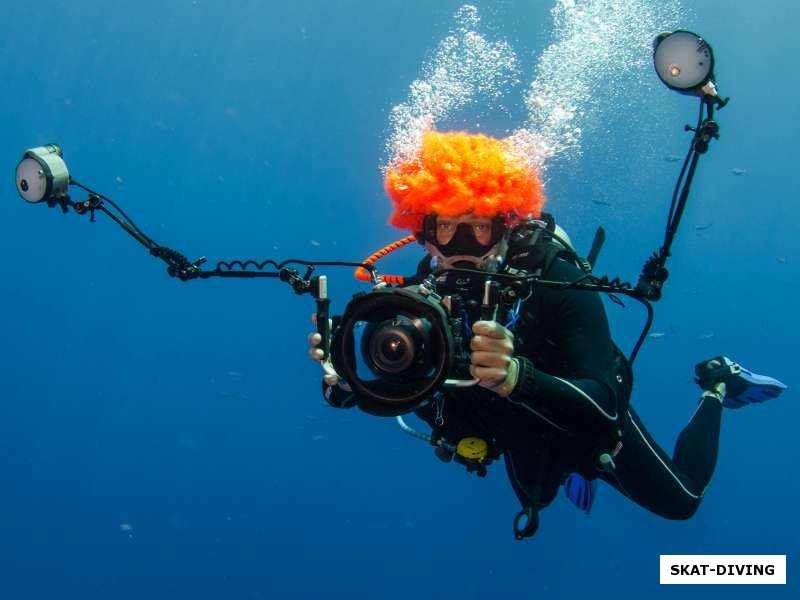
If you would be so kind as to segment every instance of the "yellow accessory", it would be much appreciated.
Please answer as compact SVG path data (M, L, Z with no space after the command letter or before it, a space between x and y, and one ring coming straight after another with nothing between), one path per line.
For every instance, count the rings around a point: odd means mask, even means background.
M487 458L488 452L488 444L482 439L474 437L467 437L458 442L456 451L459 456L465 459L476 462L482 462Z

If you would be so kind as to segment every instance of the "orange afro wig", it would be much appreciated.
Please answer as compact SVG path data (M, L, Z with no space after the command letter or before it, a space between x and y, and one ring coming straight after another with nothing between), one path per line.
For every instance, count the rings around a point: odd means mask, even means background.
M530 215L538 219L545 199L538 173L504 141L483 135L460 132L446 132L426 131L417 155L411 160L394 164L386 171L385 188L394 205L394 211L389 221L393 226L415 232L421 230L424 216L435 213L444 216L458 216L469 213L482 217L493 217L500 214L506 215L509 222Z

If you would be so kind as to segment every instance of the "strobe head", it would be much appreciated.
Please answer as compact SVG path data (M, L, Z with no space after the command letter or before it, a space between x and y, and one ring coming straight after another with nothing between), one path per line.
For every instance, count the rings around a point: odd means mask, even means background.
M359 407L366 412L380 416L398 416L415 410L441 386L452 368L455 343L450 330L447 314L439 302L408 288L385 288L354 296L346 308L332 337L330 354L336 372L349 384L356 396Z
M35 203L50 201L67 194L70 178L67 167L62 157L62 150L58 145L52 144L27 150L16 168L15 177L17 190L21 197L28 202Z
M654 41L654 54L653 59L656 72L663 83L669 88L684 94L697 95L701 96L706 95L716 96L716 90L714 86L714 58L712 49L704 39L695 33L683 30L671 32L666 32L657 36Z

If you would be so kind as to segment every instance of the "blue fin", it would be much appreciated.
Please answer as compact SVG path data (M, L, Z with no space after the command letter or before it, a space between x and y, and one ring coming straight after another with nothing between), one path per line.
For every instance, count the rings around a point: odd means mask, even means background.
M722 405L728 408L740 408L749 404L762 402L778 397L784 390L788 389L786 385L774 378L749 371L725 356L721 356L699 363L695 366L696 382L705 390L711 389L716 384L721 382L726 384L726 393Z
M596 480L587 481L584 477L577 473L571 473L564 483L564 490L567 497L577 508L589 515L595 498L596 492Z

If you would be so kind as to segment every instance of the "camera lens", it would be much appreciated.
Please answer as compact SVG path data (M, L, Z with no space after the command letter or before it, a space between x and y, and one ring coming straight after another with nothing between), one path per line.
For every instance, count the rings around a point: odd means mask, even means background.
M399 361L405 354L408 350L405 341L399 336L392 336L384 340L381 347L381 354L387 361L395 362Z
M405 328L403 322L393 321L381 325L374 333L369 344L370 356L375 366L381 371L392 374L399 374L405 371L413 363L416 353L416 345L409 332Z
M429 368L430 360L428 354L431 350L430 322L425 319L413 318L402 314L378 323L368 332L362 342L363 355L373 372L381 378L397 379L421 376Z
M28 183L26 179L22 179L20 182L20 188L23 192L27 192L29 188L29 187Z

